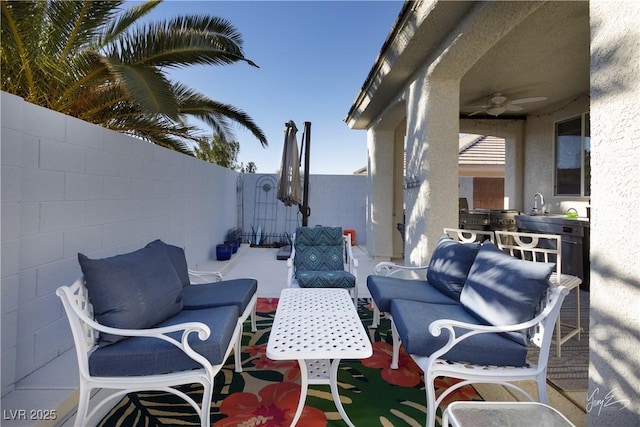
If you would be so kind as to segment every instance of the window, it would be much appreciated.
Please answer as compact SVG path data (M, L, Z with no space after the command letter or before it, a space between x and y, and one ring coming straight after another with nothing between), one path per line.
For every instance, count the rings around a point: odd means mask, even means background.
M588 197L590 193L590 127L589 114L585 113L581 116L556 123L555 128L555 194L559 195Z

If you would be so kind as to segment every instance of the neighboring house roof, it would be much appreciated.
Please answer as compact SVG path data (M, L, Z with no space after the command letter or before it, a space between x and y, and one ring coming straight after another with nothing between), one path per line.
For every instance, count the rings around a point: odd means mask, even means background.
M505 152L505 140L499 137L468 134L462 134L459 140L459 176L504 176ZM365 166L355 171L354 174L367 174L367 167Z
M459 176L504 177L505 153L505 139L493 136L467 135L460 138L459 153Z

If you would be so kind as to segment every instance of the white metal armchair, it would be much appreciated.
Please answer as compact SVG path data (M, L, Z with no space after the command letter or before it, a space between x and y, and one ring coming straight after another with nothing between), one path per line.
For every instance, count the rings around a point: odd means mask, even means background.
M178 316L175 324L162 324L150 329L118 329L99 324L94 318L93 308L82 276L70 286L59 287L56 293L61 299L70 324L76 351L80 377L79 402L74 426L90 425L89 420L107 403L128 393L146 390L158 390L173 393L188 402L196 411L200 418L202 427L210 427L210 408L215 375L219 372L239 337L238 310L234 306L207 309L207 324L195 320L197 310L183 311L184 317ZM163 367L157 366L147 360L137 364L127 356L126 350L120 353L121 359L115 358L123 347L135 342L139 344L144 340L155 343L154 355L162 359L161 353L168 354ZM201 404L174 387L178 385L200 383L204 388ZM89 402L92 389L102 388L119 390L101 401L89 413ZM111 346L97 347L99 334L109 334L129 338ZM204 355L201 346L211 345L213 341L221 345L216 360L210 361L211 354ZM131 371L140 365L144 367L138 374ZM226 329L223 333L218 327ZM105 351L110 354L99 354ZM111 362L103 362L111 358Z

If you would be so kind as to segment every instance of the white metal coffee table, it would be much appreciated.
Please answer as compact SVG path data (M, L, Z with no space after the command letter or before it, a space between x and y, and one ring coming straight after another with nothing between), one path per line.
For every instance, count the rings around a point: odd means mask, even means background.
M338 366L341 359L362 359L372 356L372 348L368 335L361 322L348 291L341 289L309 289L287 288L282 291L268 343L266 353L269 358L275 360L298 360L301 372L301 391L299 403L291 425L295 425L299 419L303 409L309 384L330 384L333 400L342 418L349 426L353 426L341 404L337 383Z

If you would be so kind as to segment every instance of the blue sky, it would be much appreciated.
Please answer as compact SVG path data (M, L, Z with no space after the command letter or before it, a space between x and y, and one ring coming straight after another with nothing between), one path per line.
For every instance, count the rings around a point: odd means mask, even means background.
M249 132L236 128L236 138L240 143L239 162L256 162L258 173L274 173L280 168L285 122L292 119L299 129L298 138L300 144L304 121L311 121L311 153L310 170L312 174L349 174L366 165L366 131L349 129L344 120L402 7L402 1L186 1L166 0L149 14L150 20L186 14L209 14L229 19L243 35L245 56L258 64L260 68L252 67L243 62L225 66L194 67L183 70L171 70L170 76L215 99L242 109L262 128L269 142L266 150Z

